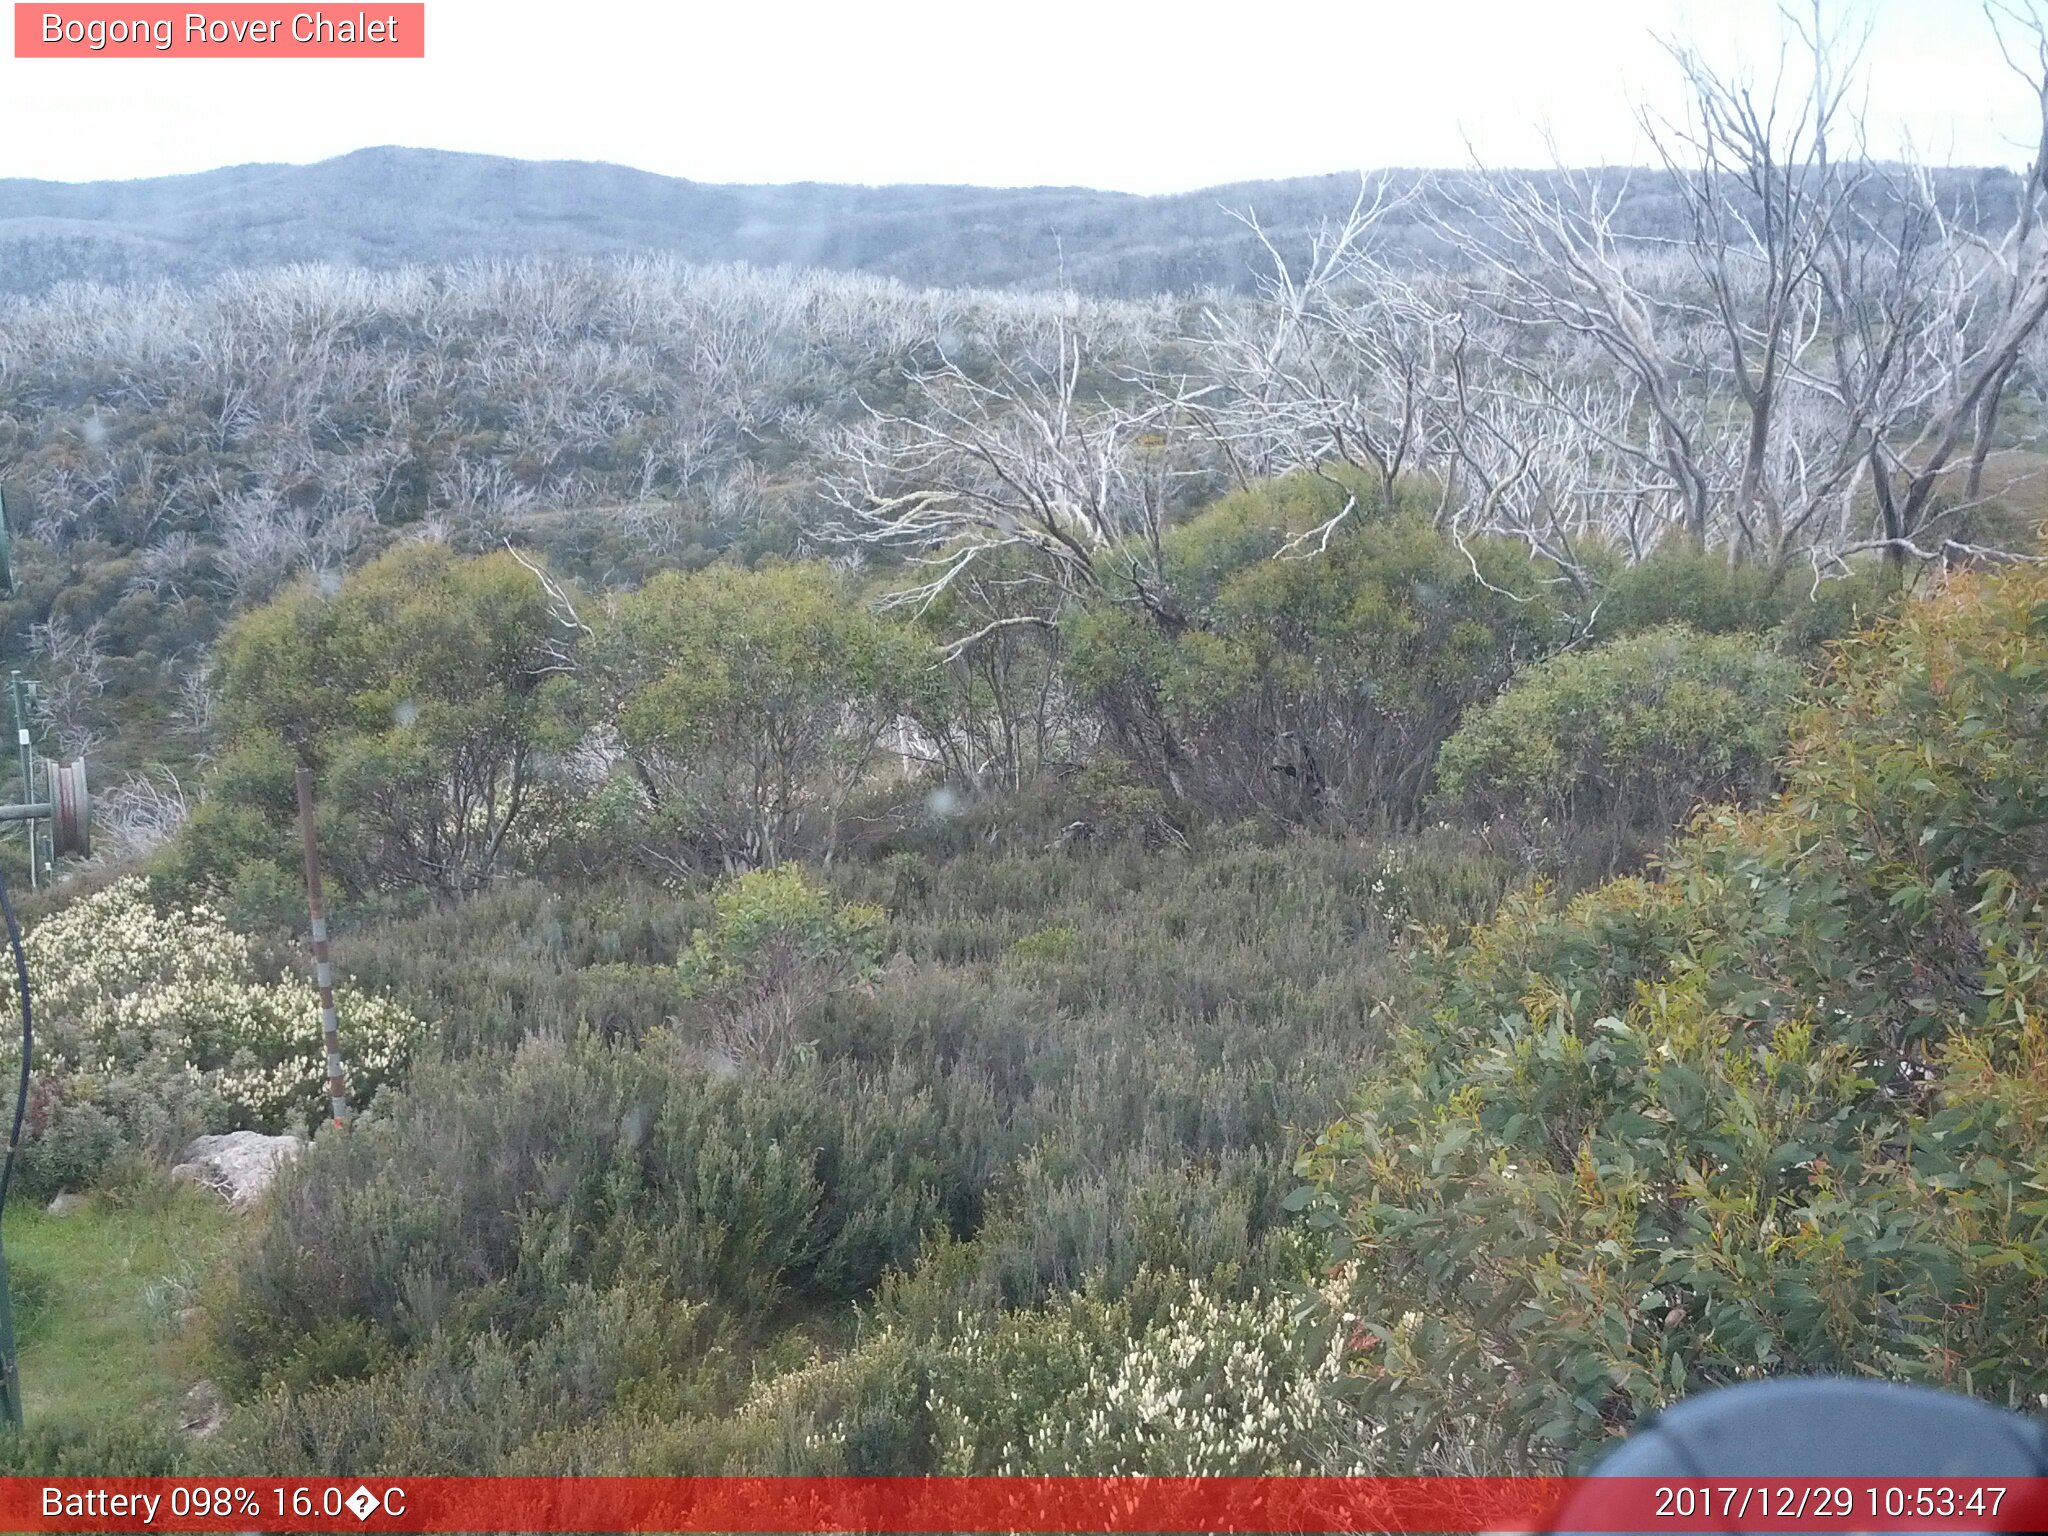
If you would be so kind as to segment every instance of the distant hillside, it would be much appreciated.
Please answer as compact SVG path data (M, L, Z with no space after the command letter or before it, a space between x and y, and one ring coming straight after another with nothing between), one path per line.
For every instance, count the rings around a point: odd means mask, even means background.
M1253 209L1284 250L1299 251L1322 219L1343 214L1358 190L1355 173L1234 185L1154 198L1077 188L998 189L930 186L712 186L608 164L530 161L387 146L306 166L248 165L177 177L83 184L0 180L0 293L34 293L64 281L203 280L224 270L314 261L377 267L498 257L663 251L694 261L742 261L864 271L934 286L1046 287L1065 282L1087 291L1120 295L1248 287L1262 256L1252 235L1226 211ZM1653 173L1604 172L1612 187L1627 175L1621 223L1638 234L1674 230L1680 212L1667 182ZM1995 216L2009 207L2015 178L2000 171L1951 171L1956 196ZM1421 205L1402 211L1385 233L1418 258L1440 252Z

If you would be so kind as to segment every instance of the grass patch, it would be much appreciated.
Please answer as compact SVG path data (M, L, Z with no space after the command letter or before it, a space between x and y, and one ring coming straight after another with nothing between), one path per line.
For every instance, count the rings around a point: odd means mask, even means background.
M215 1196L185 1189L147 1187L94 1196L84 1207L58 1218L31 1204L8 1210L4 1228L26 1422L172 1424L182 1396L203 1373L202 1330L181 1324L180 1313L196 1305L204 1278L233 1242L238 1221Z

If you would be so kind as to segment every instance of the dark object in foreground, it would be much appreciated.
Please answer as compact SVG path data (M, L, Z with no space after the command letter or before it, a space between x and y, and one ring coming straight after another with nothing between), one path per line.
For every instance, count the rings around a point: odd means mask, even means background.
M1597 1476L1678 1476L2022 1477L2048 1475L2048 1425L1976 1400L1924 1387L1849 1378L1809 1378L1759 1382L1706 1393L1657 1415L1597 1465Z
M1977 1400L1920 1386L1847 1378L1769 1380L1713 1391L1657 1414L1595 1467L1594 1478L1722 1479L1735 1478L2019 1479L2048 1477L2048 1424ZM1597 1490L1582 1490L1567 1500L1554 1528L1562 1533L1588 1523Z

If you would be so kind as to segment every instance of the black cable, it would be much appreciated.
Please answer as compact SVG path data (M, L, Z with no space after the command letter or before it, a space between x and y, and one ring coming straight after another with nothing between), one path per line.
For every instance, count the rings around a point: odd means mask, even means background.
M0 915L3 915L15 965L22 1023L22 1054L17 1097L4 1164L0 1169L0 1214L4 1212L20 1141L29 1089L33 1036L29 981L21 930L9 898L4 875L0 875Z

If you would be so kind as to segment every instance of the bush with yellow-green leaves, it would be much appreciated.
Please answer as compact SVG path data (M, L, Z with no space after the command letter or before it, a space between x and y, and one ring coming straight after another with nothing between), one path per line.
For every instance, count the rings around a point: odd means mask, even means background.
M836 901L828 890L806 879L797 865L745 873L724 885L716 894L714 927L696 931L677 961L678 987L683 998L704 1004L710 1013L710 1042L736 1060L773 1061L794 1047L798 1018L833 992L870 974L880 956L885 915L877 906Z
M1308 1216L1356 1266L1353 1298L1370 1336L1351 1364L1362 1410L1417 1457L1454 1443L1503 1468L1586 1457L1651 1409L1714 1384L1780 1372L1841 1372L1924 1380L2030 1409L2048 1405L2048 694L2048 572L1965 579L1840 646L1824 689L1796 724L1785 793L1763 812L1717 811L1700 819L1653 880L1620 879L1560 907L1537 892L1514 901L1448 966L1438 1008L1401 1031L1390 1060L1306 1160Z
M302 1129L324 1102L325 1070L317 999L307 984L259 981L247 941L207 905L161 908L150 902L144 881L129 877L76 901L34 927L24 941L38 1033L22 1174L32 1188L78 1186L125 1151L167 1152L191 1133L234 1128ZM340 999L352 1092L359 1104L402 1071L425 1026L390 999L343 992ZM0 1018L14 1018L18 1008L12 963L0 969ZM9 1031L1 1056L18 1064L19 1038Z
M1530 667L1496 698L1467 714L1438 757L1436 776L1442 800L1467 813L1510 820L1526 829L1549 817L1579 839L1634 832L1661 843L1703 800L1753 800L1772 787L1775 761L1784 749L1787 720L1806 667L1745 635L1704 635L1668 624L1586 650L1561 653Z

